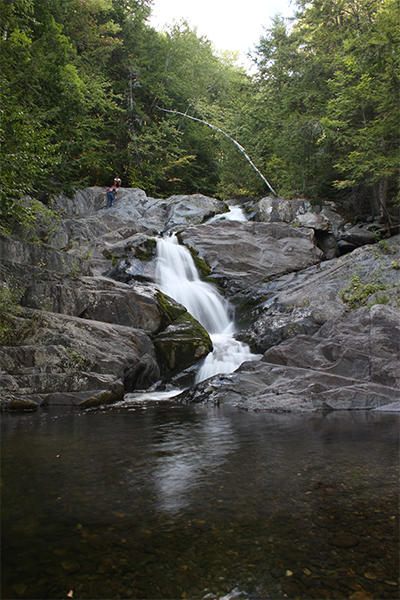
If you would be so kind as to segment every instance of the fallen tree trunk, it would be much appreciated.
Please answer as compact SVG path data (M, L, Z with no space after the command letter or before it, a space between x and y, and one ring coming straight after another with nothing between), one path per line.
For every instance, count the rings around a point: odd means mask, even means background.
M158 111L159 110L170 113L180 115L195 121L199 122L208 126L214 130L222 134L235 144L235 145L240 151L269 188L273 195L277 197L277 194L260 171L254 164L241 145L222 130L211 124L203 120L199 119L178 111L165 109L158 107Z

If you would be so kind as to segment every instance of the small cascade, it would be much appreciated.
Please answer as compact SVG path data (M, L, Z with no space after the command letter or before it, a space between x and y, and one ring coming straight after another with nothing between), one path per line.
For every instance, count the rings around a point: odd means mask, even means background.
M233 320L229 315L229 305L210 284L201 281L191 255L186 247L179 245L176 235L170 237L159 239L157 245L157 258L156 281L162 292L168 295L186 307L189 312L198 320L209 333L213 343L214 350L206 358L197 375L196 382L201 381L218 373L229 373L235 370L242 362L259 358L251 353L248 346L234 339L233 335L235 331Z
M218 220L224 219L234 221L247 222L247 219L242 208L233 206L229 206L229 212L225 213L219 214L209 220L208 223Z
M156 280L162 292L170 296L184 306L210 334L223 333L230 333L231 323L228 317L228 306L224 299L216 292L212 286L200 280L197 270L191 255L187 248L179 244L175 234L170 237L159 239L157 243L157 257Z

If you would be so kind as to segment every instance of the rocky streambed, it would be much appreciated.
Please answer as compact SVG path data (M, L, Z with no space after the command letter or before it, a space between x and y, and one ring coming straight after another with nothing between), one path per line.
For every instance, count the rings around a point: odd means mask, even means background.
M228 208L223 202L200 195L153 199L138 189L120 189L115 205L107 211L102 188L90 188L78 191L73 199L58 197L54 203L63 216L45 244L2 234L0 240L2 291L2 344L0 348L0 391L3 410L32 410L45 405L74 405L83 408L121 400L128 393L150 389L167 390L176 385L187 388L178 397L179 401L230 405L246 410L282 412L351 409L398 410L399 361L400 239L398 234L375 244L376 232L385 233L379 223L351 225L338 214L333 203L312 207L307 201L266 198L243 205L249 220L240 222L223 218ZM194 374L213 346L209 334L184 307L160 291L155 284L157 237L174 232L190 251L203 279L213 285L229 302L235 315L238 339L261 357L243 364L235 373L214 376L194 386Z

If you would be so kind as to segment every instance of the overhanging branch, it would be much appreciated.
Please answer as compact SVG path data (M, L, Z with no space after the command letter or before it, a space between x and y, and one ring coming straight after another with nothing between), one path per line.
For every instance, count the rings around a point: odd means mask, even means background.
M240 151L265 183L274 196L277 196L277 194L273 189L264 176L254 164L247 154L244 149L241 145L222 130L211 124L203 120L199 119L178 111L165 109L164 108L156 107L161 111L174 114L180 115L195 121L199 122L208 126L214 130L222 134L235 144L235 145Z

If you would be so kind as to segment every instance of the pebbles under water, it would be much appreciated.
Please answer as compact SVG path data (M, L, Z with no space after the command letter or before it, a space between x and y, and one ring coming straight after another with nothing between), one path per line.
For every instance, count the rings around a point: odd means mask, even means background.
M241 598L398 599L398 416L363 412L298 415L249 414L221 409L177 406L167 401L147 407L137 406L84 413L52 410L29 414L5 414L2 418L2 562L3 598L48 599L68 598L105 599L124 598L161 599Z

